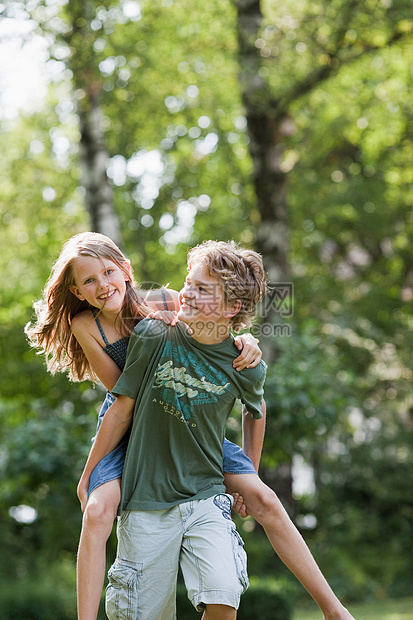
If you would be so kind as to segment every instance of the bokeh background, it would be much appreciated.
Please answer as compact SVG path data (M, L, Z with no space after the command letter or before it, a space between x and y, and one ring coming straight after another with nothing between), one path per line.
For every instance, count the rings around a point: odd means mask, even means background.
M99 385L70 383L65 375L48 375L43 359L30 350L23 332L64 241L77 232L93 229L111 236L130 258L137 280L147 286L166 284L179 289L185 275L187 249L205 239L235 240L262 253L272 288L253 327L269 363L266 396L269 418L260 475L279 495L336 592L348 605L361 604L359 618L411 619L413 569L413 402L412 385L413 217L413 25L411 0L198 0L101 0L1 1L0 6L0 344L1 370L0 421L0 619L75 619L75 561L81 518L76 489L104 394ZM241 617L320 619L305 610L309 597L277 558L259 526L249 519L238 523L246 543L253 586L279 592L291 603L283 612L261 610L263 595ZM241 443L238 410L228 426L228 437ZM107 560L112 561L117 539L112 536Z

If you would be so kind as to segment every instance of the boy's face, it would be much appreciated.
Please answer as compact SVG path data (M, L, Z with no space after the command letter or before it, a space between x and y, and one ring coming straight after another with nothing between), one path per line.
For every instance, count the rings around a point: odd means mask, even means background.
M224 305L224 301L221 286L217 278L208 274L205 267L202 263L198 263L191 268L186 278L184 286L179 294L180 309L178 313L178 318L190 326L196 332L210 329L213 333L215 325L228 324L229 320Z

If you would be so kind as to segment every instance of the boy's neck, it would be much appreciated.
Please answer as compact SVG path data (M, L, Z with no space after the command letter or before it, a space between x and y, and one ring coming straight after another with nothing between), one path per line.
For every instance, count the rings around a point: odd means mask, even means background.
M211 345L220 343L226 340L229 336L229 322L221 323L215 323L211 325L212 321L204 325L198 322L192 323L186 323L189 332L192 338L201 344Z

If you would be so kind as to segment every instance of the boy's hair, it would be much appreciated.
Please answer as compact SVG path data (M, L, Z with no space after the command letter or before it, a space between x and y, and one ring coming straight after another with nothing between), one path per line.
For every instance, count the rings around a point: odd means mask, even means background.
M239 299L241 303L241 309L230 321L231 328L238 333L242 328L251 326L256 310L257 303L262 300L267 291L266 278L261 256L257 252L241 248L233 241L228 242L216 241L205 241L190 250L187 257L188 269L192 267L194 263L200 262L204 264L209 275L217 278L221 286L225 306L233 306Z
M125 256L111 239L99 233L87 232L75 235L65 243L58 258L54 264L49 278L43 291L43 297L34 304L37 320L32 324L28 323L24 329L32 346L39 349L39 353L45 353L48 370L54 375L57 371L68 372L71 381L82 381L87 378L97 382L97 378L82 349L71 331L71 323L75 315L91 308L88 302L80 300L69 290L74 285L73 266L75 259L82 256L111 260L130 278L126 283L126 291L123 306L118 318L125 336L130 334L139 319L147 315L149 311L147 307L141 303L134 288L133 275Z

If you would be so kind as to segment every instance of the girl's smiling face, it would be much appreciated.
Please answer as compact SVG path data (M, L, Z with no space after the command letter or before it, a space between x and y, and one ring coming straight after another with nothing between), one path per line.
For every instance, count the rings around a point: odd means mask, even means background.
M109 259L86 256L79 256L74 261L72 268L75 285L70 288L71 292L82 301L87 301L90 305L99 309L103 309L118 312L121 310L126 292L126 282L130 280L129 276L115 263Z

